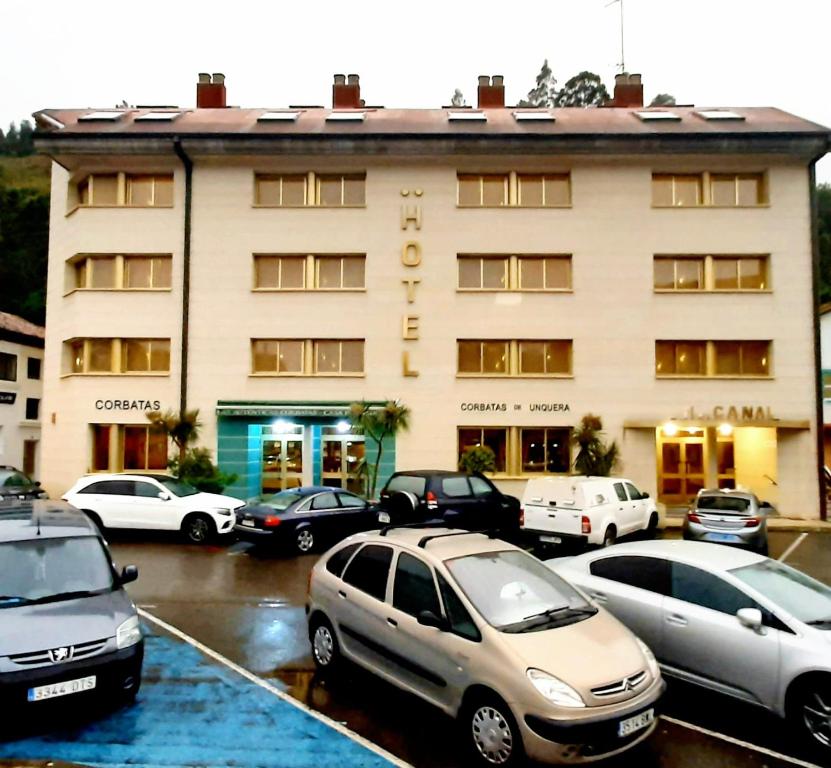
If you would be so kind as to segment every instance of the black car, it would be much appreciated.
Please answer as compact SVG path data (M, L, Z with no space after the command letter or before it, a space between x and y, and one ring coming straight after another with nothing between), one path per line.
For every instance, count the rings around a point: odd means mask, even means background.
M236 511L235 531L239 538L259 544L266 543L291 545L298 553L308 553L324 542L332 544L353 533L378 527L376 508L362 498L346 490L323 486L308 486L282 491L255 504L248 504Z
M440 520L452 527L473 530L495 529L507 538L518 537L520 524L520 501L515 497L503 494L488 478L478 474L469 474L458 471L434 470L399 471L392 475L380 494L379 522L396 524Z
M34 481L26 475L13 467L0 465L0 498L11 498L21 500L48 499L48 494L40 487L40 482Z

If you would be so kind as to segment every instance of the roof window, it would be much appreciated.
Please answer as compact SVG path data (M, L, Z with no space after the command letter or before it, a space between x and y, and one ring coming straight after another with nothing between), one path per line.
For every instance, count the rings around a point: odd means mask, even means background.
M530 121L549 121L551 122L556 121L554 115L547 111L515 111L513 114L515 120L519 122Z
M366 113L362 111L337 111L337 110L329 113L326 118L327 122L343 121L344 122L363 122L366 117Z
M453 121L478 121L485 122L487 121L487 117L485 113L480 111L466 110L461 110L457 111L448 111L448 120Z
M735 112L728 110L699 110L694 114L706 120L711 121L727 120L730 121L744 121L745 117Z
M258 122L293 122L298 119L300 112L298 111L269 111L263 113L257 118Z
M641 120L645 122L658 121L680 121L681 117L677 114L668 110L644 110L640 111L635 111L635 115Z
M117 121L126 113L123 111L93 111L95 112L88 113L79 117L79 121Z
M182 113L179 111L152 111L134 118L137 121L162 122L167 122L172 121L179 117Z

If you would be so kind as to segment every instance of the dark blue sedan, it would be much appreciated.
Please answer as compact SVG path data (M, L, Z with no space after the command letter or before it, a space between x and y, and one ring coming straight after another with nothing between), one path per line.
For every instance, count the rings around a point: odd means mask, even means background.
M255 504L249 504L236 511L237 518L234 530L240 539L260 544L268 543L288 545L300 553L307 553L324 544L331 545L356 532L378 528L376 508L364 499L346 490L322 486L309 486L282 491Z

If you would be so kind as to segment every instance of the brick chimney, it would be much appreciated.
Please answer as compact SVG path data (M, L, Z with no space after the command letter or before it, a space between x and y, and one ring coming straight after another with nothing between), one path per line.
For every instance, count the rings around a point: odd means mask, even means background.
M478 79L478 108L504 108L505 104L505 91L503 81L503 76L495 74L492 78L486 75L480 75Z
M359 75L350 73L347 77L342 74L335 74L332 90L332 105L333 109L358 109L364 106L364 102L360 99L360 92Z
M640 74L621 73L615 76L614 97L609 105L615 107L629 107L638 108L644 106L643 97L643 87Z
M226 108L226 88L224 82L226 77L221 73L200 73L198 76L196 104L198 108Z

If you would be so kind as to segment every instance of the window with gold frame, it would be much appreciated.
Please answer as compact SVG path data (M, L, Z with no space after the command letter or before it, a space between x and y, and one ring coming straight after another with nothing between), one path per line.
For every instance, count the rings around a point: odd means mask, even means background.
M659 340L655 342L656 377L740 377L744 378L767 377L771 376L771 358L772 342L768 340L709 340Z

